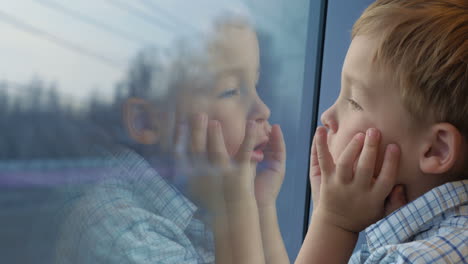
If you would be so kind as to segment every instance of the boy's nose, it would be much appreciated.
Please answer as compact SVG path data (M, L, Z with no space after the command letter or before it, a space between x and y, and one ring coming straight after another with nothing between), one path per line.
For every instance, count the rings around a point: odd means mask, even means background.
M337 129L337 125L332 116L332 107L331 107L324 112L323 112L320 119L323 125L324 126L329 130L330 130L335 133L336 133Z
M269 118L271 114L271 112L267 105L259 98L257 96L257 99L255 100L252 113L253 115L251 119L256 121L257 123L261 123L267 121Z
M320 119L321 122L323 126L324 126L328 129L329 128L328 124L327 115L326 116L327 112L328 111L324 111L321 116Z

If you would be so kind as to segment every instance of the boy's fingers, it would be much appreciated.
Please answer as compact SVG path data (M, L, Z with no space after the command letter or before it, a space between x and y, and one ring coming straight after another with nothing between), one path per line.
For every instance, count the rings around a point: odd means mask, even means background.
M317 149L316 145L317 137L318 136L314 135L311 150L311 155L310 159L311 165L318 165Z
M286 148L282 131L280 126L278 125L273 125L271 132L271 135L269 141L269 146L266 154L272 156L274 160L278 161L282 161L282 162L286 160Z
M391 144L387 146L385 153L384 160L381 171L377 178L375 182L373 191L380 195L384 198L388 196L392 189L395 184L398 171L398 167L400 155L400 149L395 144Z
M407 204L407 198L404 189L405 188L401 185L396 185L392 190L390 194L387 198L385 205L385 216L387 216L401 207Z
M318 176L321 174L319 162L318 160L317 147L316 140L317 142L316 136L314 136L312 144L310 160L310 178Z
M376 129L368 129L366 136L363 148L357 164L355 175L354 183L364 188L369 188L371 185L372 177L374 176L375 164L377 159L379 143L380 139L380 132Z
M327 137L327 130L323 127L318 127L316 133L316 138L317 158L321 171L322 175L329 175L333 172L334 168L333 159L330 153L328 148Z
M361 151L363 147L365 135L361 133L356 134L351 141L346 147L340 156L337 162L336 167L338 179L343 182L350 182L353 178L353 174L354 166Z
M311 188L313 203L315 207L318 204L320 188L321 178L321 172L318 160L317 153L316 140L316 139L315 135L312 144L310 160L310 168L309 177Z
M250 120L247 122L246 129L244 139L242 144L241 145L237 155L236 158L238 163L249 162L250 160L255 146L256 132L257 126L255 122L256 121Z
M226 168L229 164L229 156L226 149L222 131L221 124L217 120L209 121L208 128L208 157L210 161L214 163L217 167L222 168Z
M192 129L190 146L191 148L191 152L195 154L201 154L206 152L207 134L208 117L204 114L201 113L196 115L191 119L191 131Z

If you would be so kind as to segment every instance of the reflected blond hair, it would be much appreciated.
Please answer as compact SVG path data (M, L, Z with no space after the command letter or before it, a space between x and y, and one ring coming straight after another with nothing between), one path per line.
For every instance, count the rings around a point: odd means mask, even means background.
M416 121L449 122L460 130L464 137L468 139L468 19L468 0L377 0L366 9L354 25L352 32L352 38L358 35L366 35L375 37L379 40L377 49L374 55L374 62L390 72L399 87L403 104L409 112L412 118Z

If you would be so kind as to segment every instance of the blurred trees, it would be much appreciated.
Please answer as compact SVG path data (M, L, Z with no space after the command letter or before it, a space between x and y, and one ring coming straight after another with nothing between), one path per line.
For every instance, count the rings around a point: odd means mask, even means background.
M35 78L27 84L14 84L4 81L0 83L0 160L35 159L60 159L84 156L89 152L89 147L97 143L106 141L105 127L109 125L109 121L116 122L112 109L113 105L95 100L91 97L88 110L74 109L65 103L64 96L59 91L55 84L46 84L38 78ZM103 120L107 120L101 125L96 125Z

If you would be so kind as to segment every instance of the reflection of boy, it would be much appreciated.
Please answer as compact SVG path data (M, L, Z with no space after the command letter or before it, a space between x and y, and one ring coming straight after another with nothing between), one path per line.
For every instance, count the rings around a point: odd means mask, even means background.
M173 127L182 127L174 124L189 120L191 125L190 141L186 155L190 158L198 154L208 159L203 165L212 164L218 167L206 171L218 171L228 175L216 160L218 149L231 158L243 156L241 152L248 149L248 166L253 166L249 172L237 171L247 177L237 177L254 182L256 163L265 160L271 166L257 177L256 188L241 189L252 195L243 200L255 212L244 214L248 217L254 216L253 221L243 221L243 215L231 213L237 209L224 205L225 191L232 193L237 190L229 190L230 186L213 184L214 180L204 175L190 175L187 194L198 205L210 209L214 239L202 216L198 217L197 206L166 182L141 158L129 151L123 151L115 156L121 163L110 178L96 186L75 204L64 226L63 235L58 243L57 262L63 263L213 263L216 253L216 263L240 263L235 260L287 259L276 221L276 210L275 203L284 174L284 144L279 126L271 127L268 122L270 111L258 96L256 86L259 70L259 55L256 34L243 20L234 19L220 22L211 37L204 45L202 57L192 54L175 63L173 71L178 75L169 81L170 90L166 98L176 107L174 111L137 98L128 100L125 107L125 120L131 137L142 144L158 144L164 154L174 152L175 146ZM248 138L244 138L248 120L257 130ZM251 242L260 249L255 252L242 250ZM213 125L221 131L209 132ZM220 133L223 141L214 141ZM185 135L178 129L179 138ZM250 230L258 231L247 235ZM269 140L271 130L273 140ZM234 177L233 183L238 182Z
M467 119L468 81L468 2L464 0L378 0L363 13L353 28L353 39L343 66L341 93L334 105L323 114L322 121L326 128L318 128L315 138L312 155L311 178L315 207L307 236L296 263L343 263L349 260L357 239L358 233L366 228L367 241L362 250L351 258L351 263L468 263L468 205L467 154L468 124ZM409 203L392 213L385 211L386 198L399 189L391 189L397 184L403 186Z

